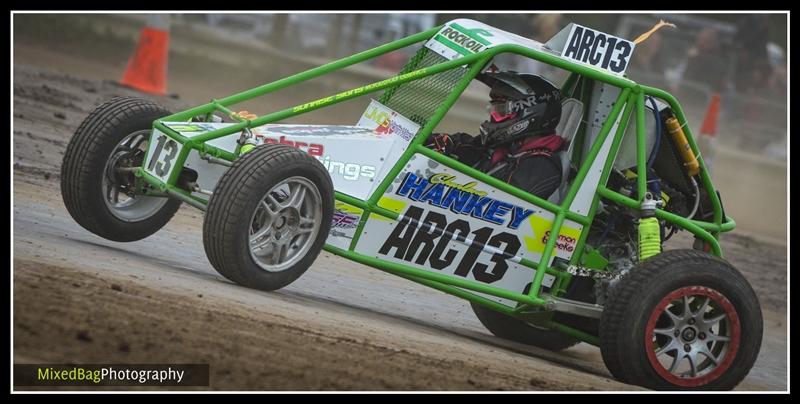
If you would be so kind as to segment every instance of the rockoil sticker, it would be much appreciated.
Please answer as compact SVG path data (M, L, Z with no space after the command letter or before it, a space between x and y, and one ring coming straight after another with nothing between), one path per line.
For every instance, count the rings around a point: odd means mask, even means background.
M454 22L452 22L439 31L433 38L426 43L427 47L446 57L451 60L463 56L465 56L480 52L492 46L490 39L494 34L487 29L479 28L467 28Z
M562 51L562 57L603 69L613 74L622 76L628 66L635 44L631 41L575 24L574 24Z

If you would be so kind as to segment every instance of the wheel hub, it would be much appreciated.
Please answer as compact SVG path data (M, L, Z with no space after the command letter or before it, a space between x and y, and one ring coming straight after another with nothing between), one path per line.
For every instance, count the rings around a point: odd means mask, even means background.
M694 342L697 336L697 330L693 327L685 327L681 334L681 338L682 338L684 342L689 343Z
M104 201L110 213L118 219L128 222L136 222L144 220L154 215L168 202L168 198L149 197L135 194L136 177L130 169L142 164L146 143L150 130L142 130L130 134L120 141L107 159L100 185L103 193Z
M251 256L262 269L269 272L279 272L290 267L296 262L300 260L313 243L320 226L318 222L321 215L321 197L317 188L313 183L302 177L291 177L278 184L269 191L260 202L251 221L250 240L249 240Z

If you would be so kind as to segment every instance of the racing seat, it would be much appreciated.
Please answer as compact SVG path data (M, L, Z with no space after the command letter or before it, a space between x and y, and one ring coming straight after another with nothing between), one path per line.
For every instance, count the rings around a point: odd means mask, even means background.
M574 145L572 141L579 127L583 117L583 103L579 100L572 98L567 98L562 101L562 112L560 120L556 128L556 133L560 135L568 145L567 149L559 153L562 167L562 177L560 186L551 196L548 200L553 203L560 204L566 196L570 180L572 167L571 160Z

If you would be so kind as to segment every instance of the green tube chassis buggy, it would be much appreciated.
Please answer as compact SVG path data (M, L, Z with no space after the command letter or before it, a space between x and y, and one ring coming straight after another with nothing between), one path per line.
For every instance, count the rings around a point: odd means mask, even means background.
M466 18L258 87L175 114L152 102L134 98L116 98L96 108L80 126L67 148L62 169L62 195L69 212L82 227L106 239L123 242L144 239L165 225L183 202L204 211L203 241L207 256L216 270L235 283L263 290L276 290L296 280L323 250L468 300L480 321L496 336L552 350L562 350L582 341L600 347L606 367L620 381L656 389L732 389L747 375L759 353L763 322L758 301L748 282L722 256L718 235L734 228L734 221L726 216L678 101L665 91L635 83L623 75L636 45L627 40L571 23L544 45ZM423 146L471 81L500 54L512 54L570 72L561 89L564 98L558 132L570 145L560 156L564 167L562 186L546 201ZM419 48L395 77L256 117L235 114L234 105L408 47ZM356 125L295 125L275 122L350 100L368 105ZM694 249L663 250L664 243L679 229L695 235ZM664 122L676 118L688 143L680 143ZM692 171L684 157L690 148L700 169Z

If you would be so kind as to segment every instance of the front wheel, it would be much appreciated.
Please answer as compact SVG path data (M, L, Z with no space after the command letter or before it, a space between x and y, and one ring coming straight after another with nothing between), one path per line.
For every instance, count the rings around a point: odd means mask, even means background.
M204 221L203 238L206 253L211 263L220 274L241 285L262 290L276 290L288 285L304 273L321 251L330 229L333 212L333 186L328 172L318 160L295 148L285 145L268 144L257 147L236 161L221 178L209 202Z
M99 106L81 123L66 149L61 169L61 191L64 204L75 221L86 229L106 239L122 242L135 241L149 236L164 226L174 216L182 201L163 197L143 196L136 192L135 168L142 166L153 121L170 114L168 110L150 101L131 97L117 97Z
M615 377L625 382L659 390L731 390L748 374L756 360L762 339L763 325L759 302L753 290L744 277L726 261L710 254L694 250L672 250L660 254L641 263L622 279L605 306L601 320L600 333L601 352L607 367Z

